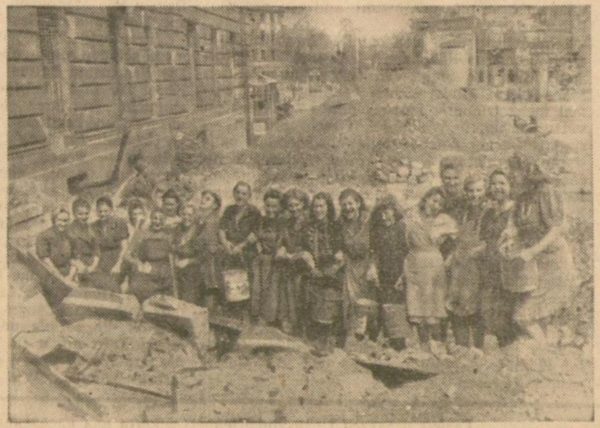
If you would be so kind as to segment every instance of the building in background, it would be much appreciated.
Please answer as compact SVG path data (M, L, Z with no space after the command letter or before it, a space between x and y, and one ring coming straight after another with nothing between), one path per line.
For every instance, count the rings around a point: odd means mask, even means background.
M194 126L189 132L204 131L231 123L243 112L244 98L243 62L244 14L241 8L151 7L8 7L8 136L9 172L11 179L35 174L41 181L59 179L64 186L64 177L84 171L93 177L106 175L114 159L124 126L130 129L130 147L145 147L150 154L155 148L157 162L166 162L160 153L171 143L173 130Z

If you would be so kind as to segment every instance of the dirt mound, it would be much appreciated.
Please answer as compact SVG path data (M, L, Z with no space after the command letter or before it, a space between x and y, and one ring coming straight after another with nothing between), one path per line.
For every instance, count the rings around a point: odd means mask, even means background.
M350 97L342 104L326 104L280 123L248 155L263 171L264 181L285 181L291 179L310 179L325 178L330 180L363 183L370 180L371 164L377 157L392 162L408 159L419 161L429 168L436 159L440 150L457 151L472 155L479 164L484 161L474 154L486 150L498 159L498 150L509 152L515 148L539 149L549 143L542 138L521 133L503 120L499 120L474 93L449 88L430 71L424 70L419 72L403 71L390 76L383 75L371 76L358 82L354 90L360 99Z

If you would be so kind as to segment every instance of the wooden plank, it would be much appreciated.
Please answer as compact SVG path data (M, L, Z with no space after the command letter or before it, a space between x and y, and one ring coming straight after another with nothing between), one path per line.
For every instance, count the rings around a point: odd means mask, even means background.
M36 117L14 118L8 120L8 143L9 147L13 147L26 145L43 142L45 141L47 137L44 125L43 115Z
M7 9L7 26L8 30L18 30L34 32L39 32L38 24L37 11L34 7L9 6Z
M190 76L189 75L188 68L184 66L168 65L157 65L156 68L156 81L158 82L162 81L185 80L189 80Z
M69 45L69 60L76 62L105 63L111 62L112 58L111 46L108 42L71 39Z
M135 45L143 45L143 46L147 45L147 35L145 29L141 27L127 26L125 28L125 35L128 43Z
M72 64L70 72L71 81L73 85L82 85L96 83L112 83L115 79L114 67L110 64Z
M127 111L128 119L132 121L137 121L151 118L152 114L152 106L151 102L136 102L130 104Z
M117 112L115 107L105 107L92 110L76 111L73 112L71 127L74 131L78 133L109 128L113 127L117 121L118 117Z
M72 101L73 108L77 109L84 108L99 107L110 106L115 102L114 89L112 85L102 85L98 86L73 87L71 91Z
M108 18L108 13L107 8L103 7L67 7L67 12L78 15L106 19Z
M156 30L156 36L157 46L162 47L178 47L183 48L187 47L187 38L185 33L173 32L172 31Z
M143 83L131 83L129 86L129 90L130 98L132 102L136 102L148 100L151 98L151 91L149 83L145 82Z
M13 31L8 31L8 42L7 59L40 59L41 55L39 39L39 35L36 34L24 33Z
M105 21L87 17L75 15L67 15L66 19L68 30L68 36L72 38L78 38L105 41L109 41L110 39L108 23Z
M44 113L48 99L48 91L44 88L36 88L32 89L15 89L7 91L8 95L8 114L9 118L30 115L40 115Z
M9 61L7 65L8 69L7 78L9 88L27 87L42 86L44 83L44 76L42 63L38 61L34 62L27 62Z
M129 65L125 68L127 68L127 82L131 83L135 83L146 82L150 81L150 73L148 65Z

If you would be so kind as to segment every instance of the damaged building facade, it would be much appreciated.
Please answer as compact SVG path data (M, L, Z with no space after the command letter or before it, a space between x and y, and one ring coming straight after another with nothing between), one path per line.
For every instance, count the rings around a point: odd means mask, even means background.
M144 147L149 156L159 159L170 144L174 131L183 130L195 135L203 130L209 136L219 128L242 121L245 101L245 60L243 55L247 27L261 24L250 21L251 10L246 8L111 7L107 8L85 7L8 7L8 148L11 179L31 176L49 186L56 184L64 187L64 178L85 171L92 178L102 179L115 161L118 143L125 128L129 130L129 148ZM273 40L272 34L262 42L265 46Z

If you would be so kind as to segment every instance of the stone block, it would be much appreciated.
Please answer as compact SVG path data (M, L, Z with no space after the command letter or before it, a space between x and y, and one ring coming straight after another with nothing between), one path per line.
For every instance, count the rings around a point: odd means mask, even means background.
M136 319L140 311L140 306L136 298L132 295L115 293L108 291L91 288L76 288L63 300L57 311L66 322L71 323L84 319L98 317L111 319L126 320Z

